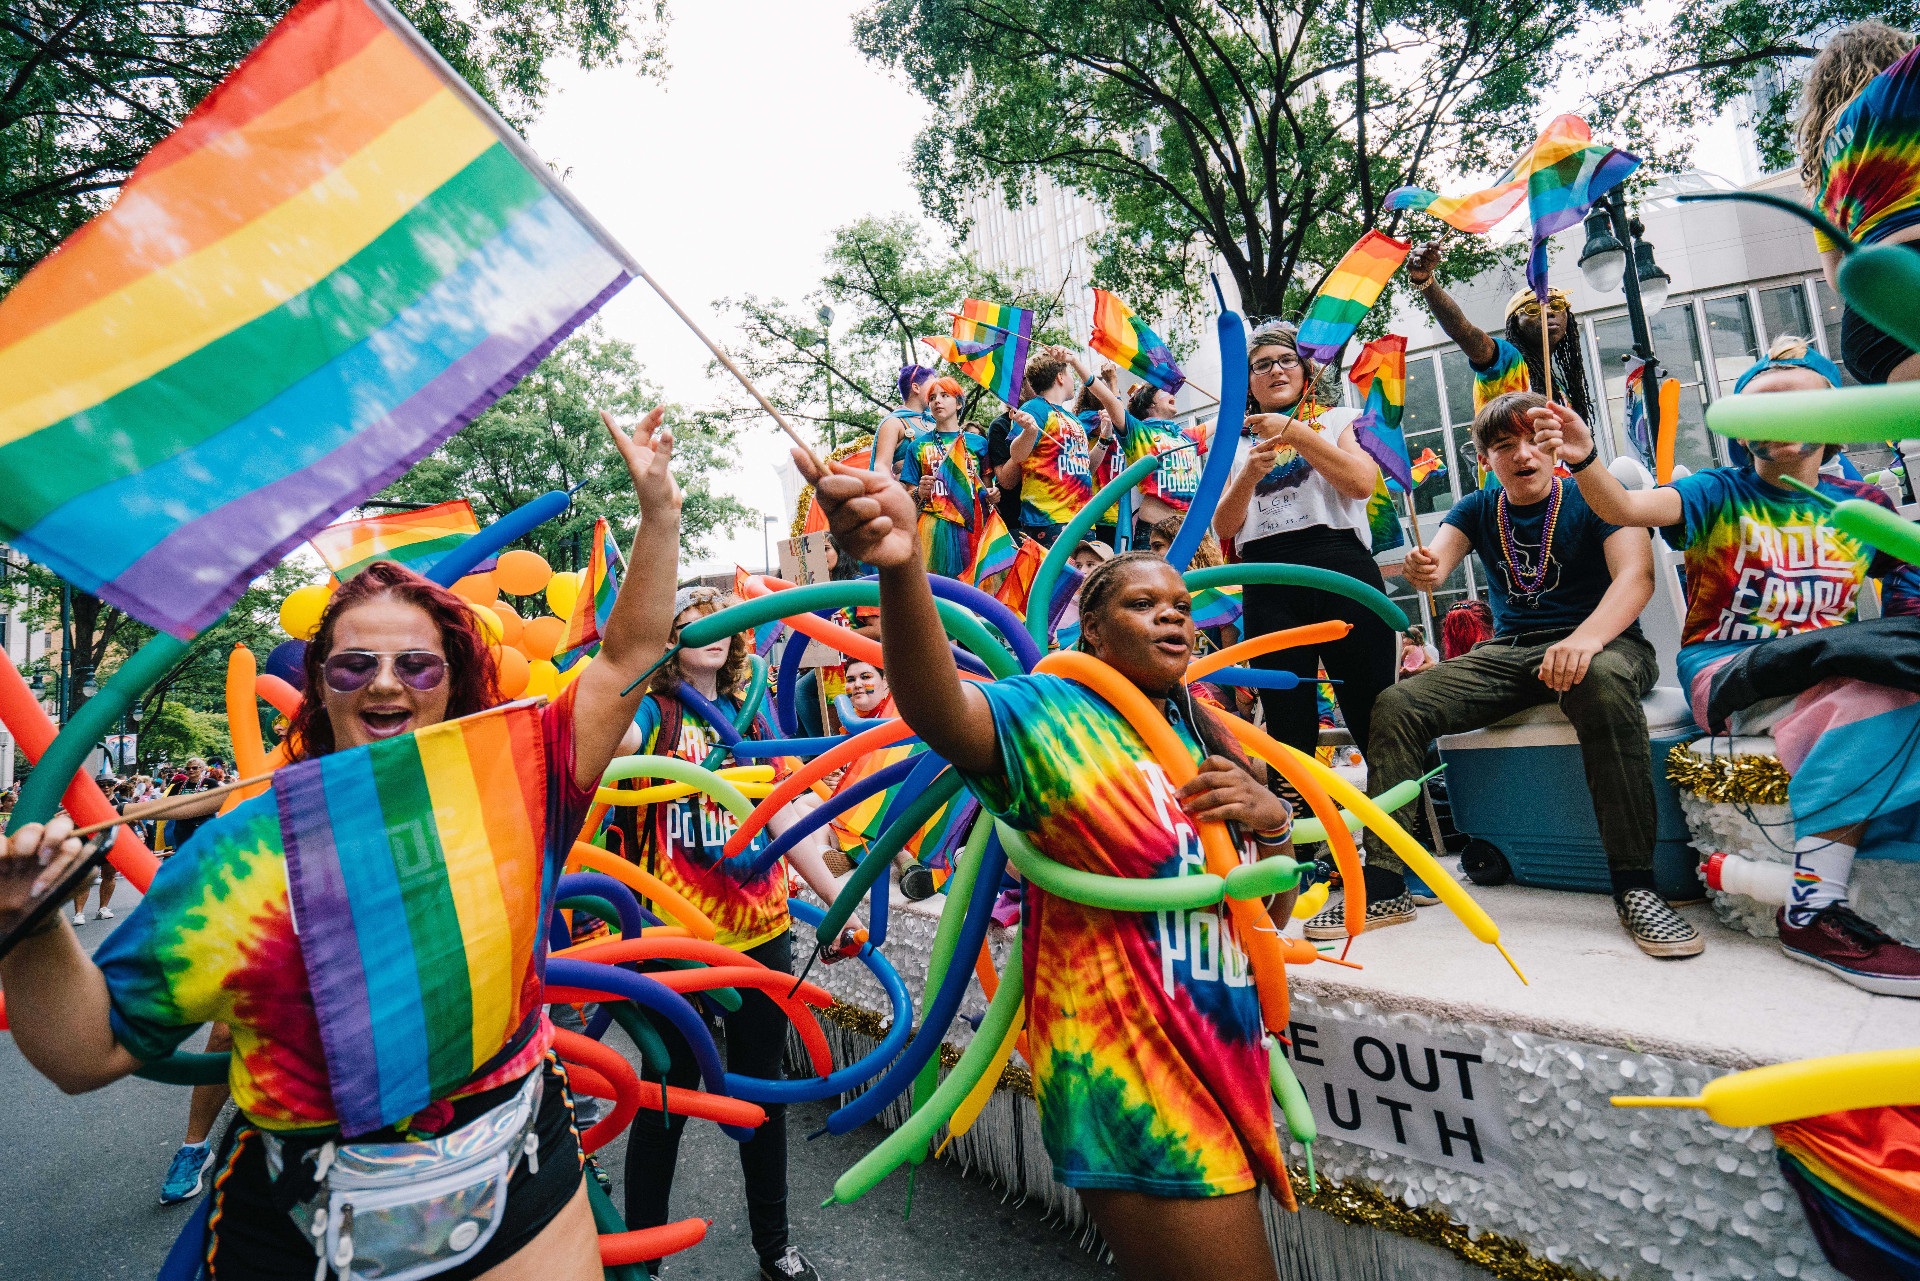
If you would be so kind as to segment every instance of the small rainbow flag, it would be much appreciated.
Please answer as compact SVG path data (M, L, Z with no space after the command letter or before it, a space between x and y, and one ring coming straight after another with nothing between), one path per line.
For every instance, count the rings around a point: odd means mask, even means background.
M563 670L577 660L577 652L600 640L619 590L619 555L606 518L596 518L592 534L591 549L585 580L575 602L563 640L556 649L569 652L568 662L561 665Z
M547 882L547 770L539 701L528 700L283 768L274 786L299 945L313 995L329 1082L342 1130L348 1138L397 1122L458 1086L507 1047L540 1007L539 944Z
M1406 388L1406 337L1389 334L1364 345L1348 376L1366 407L1354 426L1357 441L1379 464L1387 480L1404 491L1413 488L1412 468L1402 425Z
M255 576L469 422L629 280L637 268L509 129L383 0L300 0L256 49L141 161L114 204L42 261L0 305L0 535L77 586L176 636L189 637L219 616Z
M987 506L986 516L975 536L973 559L966 582L978 586L1012 568L1018 555L1018 547L997 510Z
M1366 509L1372 553L1376 555L1403 545L1405 541L1405 532L1401 523L1399 507L1394 500L1384 469L1377 478L1374 492L1369 498Z
M1591 138L1585 122L1574 116L1560 116L1555 122L1567 140L1555 148L1551 160L1543 155L1529 174L1527 184L1529 211L1533 226L1533 242L1526 278L1543 305L1548 298L1548 239L1557 232L1580 223L1595 200L1636 171L1641 160L1624 151L1587 141L1573 146L1574 140Z
M1333 359L1352 336L1357 326L1376 303L1387 282L1408 256L1411 246L1375 230L1369 230L1351 247L1327 277L1313 299L1300 326L1297 341L1302 354L1320 362Z
M1447 468L1445 462L1435 454L1431 447L1427 447L1419 457L1412 460L1411 469L1413 484L1415 488L1424 483L1430 476L1446 474Z
M1204 629L1236 624L1241 616L1242 610L1241 594L1238 588L1217 587L1203 589L1192 594L1191 611L1195 626Z
M969 298L963 301L961 313L952 316L952 336L931 336L920 339L947 360L958 365L963 373L1009 404L1018 405L1030 343L1033 312L1021 308Z
M457 499L409 511L401 511L336 523L316 532L308 541L340 582L345 582L378 559L392 560L424 575L441 557L480 530L468 499Z
M1114 294L1096 287L1093 326L1090 345L1093 350L1156 387L1171 392L1177 391L1186 379L1165 342Z

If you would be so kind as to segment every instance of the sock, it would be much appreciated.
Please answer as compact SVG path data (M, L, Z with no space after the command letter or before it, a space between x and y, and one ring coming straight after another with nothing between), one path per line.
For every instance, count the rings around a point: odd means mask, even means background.
M1367 864L1362 869L1366 898L1369 903L1383 901L1398 897L1406 892L1404 877L1399 870Z
M1786 912L1787 923L1797 928L1808 926L1819 911L1834 904L1846 902L1850 868L1856 852L1856 846L1817 836L1799 837L1795 842L1793 886Z

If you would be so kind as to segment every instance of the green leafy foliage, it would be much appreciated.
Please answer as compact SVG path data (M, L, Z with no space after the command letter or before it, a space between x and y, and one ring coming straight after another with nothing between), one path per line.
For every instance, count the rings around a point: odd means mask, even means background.
M138 768L143 772L151 771L160 761L177 766L196 756L206 760L233 761L228 719L225 714L200 710L178 703L168 703L152 718L141 726L138 741Z

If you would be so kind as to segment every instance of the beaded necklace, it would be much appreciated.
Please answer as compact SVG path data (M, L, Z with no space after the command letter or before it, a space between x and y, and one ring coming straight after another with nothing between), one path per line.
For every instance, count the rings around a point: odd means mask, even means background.
M1560 510L1563 490L1561 480L1553 477L1542 526L1542 536L1535 573L1522 572L1515 555L1516 550L1525 550L1514 535L1511 522L1509 496L1503 487L1497 494L1497 514L1502 556L1506 564L1509 580L1518 594L1526 596L1537 596L1544 585L1552 564L1550 550Z

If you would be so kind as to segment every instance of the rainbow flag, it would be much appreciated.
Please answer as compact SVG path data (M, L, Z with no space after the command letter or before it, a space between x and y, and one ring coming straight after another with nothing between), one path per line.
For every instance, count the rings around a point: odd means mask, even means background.
M342 583L379 559L392 560L424 575L441 557L480 530L468 499L458 499L410 511L395 512L332 524L310 536L309 543Z
M217 619L251 579L470 421L630 279L636 267L478 97L381 0L301 0L261 44L134 171L112 208L79 230L0 303L0 538L139 619L184 639Z
M1435 454L1431 447L1427 447L1419 457L1412 460L1411 467L1413 485L1415 489L1433 475L1445 475L1447 470L1445 462Z
M1322 284L1311 303L1299 329L1297 341L1301 353L1317 361L1329 361L1336 356L1377 301L1386 284L1407 257L1412 247L1377 230L1369 230L1351 247Z
M1369 497L1366 509L1371 551L1376 555L1403 545L1405 541L1405 532L1401 523L1400 510L1394 499L1384 468L1377 479L1373 494Z
M1829 1263L1848 1278L1920 1276L1920 1107L1879 1107L1830 1113L1772 1127L1782 1171L1800 1199L1808 1222Z
M1026 309L969 298L963 301L961 313L952 316L952 336L933 336L920 339L947 360L958 365L963 373L1010 405L1018 405L1030 343L1033 313Z
M1378 462L1386 479L1404 491L1413 488L1412 468L1402 424L1406 390L1406 337L1389 334L1364 345L1348 376L1366 408L1354 425L1357 442Z
M1423 188L1403 187L1390 192L1384 203L1388 209L1424 211L1463 231L1484 235L1527 200L1532 204L1537 240L1579 220L1590 200L1630 174L1640 161L1632 156L1593 144L1589 127L1580 117L1568 114L1555 118L1529 149L1521 154L1493 187L1458 197L1444 197ZM1583 180L1590 190L1578 212L1568 215ZM1539 232L1543 213L1554 224L1548 232ZM1563 198L1555 192L1572 192Z
M1551 160L1543 155L1527 177L1529 213L1533 224L1533 242L1526 279L1544 306L1548 296L1548 266L1547 243L1551 235L1581 222L1592 203L1639 168L1640 158L1620 150L1591 142L1573 145L1575 139L1590 138L1585 122L1574 116L1561 116L1554 124L1562 126L1566 141L1555 148Z
M1163 340L1114 294L1096 287L1093 326L1090 345L1094 351L1114 361L1121 367L1160 389L1176 392L1186 379Z
M600 640L619 590L619 555L606 518L596 518L591 541L591 550L585 580L575 602L564 637L557 649L566 652L566 662L557 665L563 670L577 660L589 646Z
M1012 568L1018 555L1016 543L997 510L987 506L985 517L975 535L973 559L966 581L976 586Z
M1220 588L1204 588L1192 595L1191 610L1196 628L1204 629L1237 624L1243 610L1239 588Z
M547 769L539 701L528 700L285 767L274 780L292 909L317 1015L329 1083L344 1135L349 1138L392 1124L452 1090L506 1048L540 1007L539 944L547 882Z

